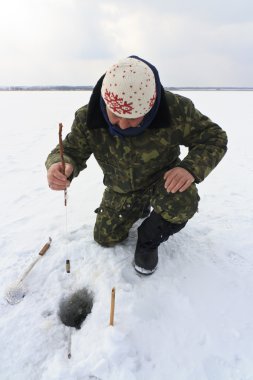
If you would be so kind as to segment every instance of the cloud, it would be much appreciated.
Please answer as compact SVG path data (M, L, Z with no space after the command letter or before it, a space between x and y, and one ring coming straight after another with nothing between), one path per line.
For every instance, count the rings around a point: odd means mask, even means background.
M209 16L207 11L206 17L198 17L202 12L201 8L194 15L185 8L182 14L177 11L171 12L161 12L159 5L151 11L149 7L143 8L136 7L133 11L125 12L120 18L120 9L114 6L113 2L103 8L107 13L104 30L113 43L112 47L115 54L124 55L134 53L152 61L158 67L164 84L168 86L187 85L205 85L210 86L225 85L252 85L252 74L249 63L253 50L253 22L222 23L206 21ZM155 24L153 20L159 20L159 24ZM247 72L247 77L243 74Z
M238 2L212 0L203 2L199 0L188 1L136 0L110 0L105 2L97 0L90 1L86 0L8 0L2 7L0 18L0 43L1 49L0 76L0 85L19 84L94 84L100 75L113 63L118 59L133 54L139 55L155 64L159 70L165 85L253 85L253 74L251 66L253 46L253 2L246 0Z

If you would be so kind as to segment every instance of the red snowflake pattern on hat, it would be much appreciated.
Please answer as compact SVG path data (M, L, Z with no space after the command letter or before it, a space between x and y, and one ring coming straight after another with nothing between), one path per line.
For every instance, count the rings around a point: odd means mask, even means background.
M118 113L118 114L122 114L123 112L123 115L128 114L132 114L133 107L132 106L132 101L131 103L127 103L127 102L122 99L124 98L119 98L118 95L111 92L106 89L105 92L104 97L104 101L107 103L111 110Z
M151 99L150 97L149 106L151 108L152 108L155 102L156 98L156 92Z

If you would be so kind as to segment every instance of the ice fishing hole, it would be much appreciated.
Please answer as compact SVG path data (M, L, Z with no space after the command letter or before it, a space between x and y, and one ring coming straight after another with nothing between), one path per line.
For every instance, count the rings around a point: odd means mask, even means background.
M61 321L64 325L71 327L75 327L76 329L80 329L83 322L86 318L89 313L90 315L93 305L93 294L85 288L83 288L68 296L64 298L60 301L58 314Z

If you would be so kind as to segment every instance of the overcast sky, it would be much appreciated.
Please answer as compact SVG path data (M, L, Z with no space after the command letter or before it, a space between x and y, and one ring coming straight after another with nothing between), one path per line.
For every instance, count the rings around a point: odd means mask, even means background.
M0 85L93 85L109 66L124 57L135 54L153 63L157 67L163 86L253 86L253 0L123 0L0 0Z

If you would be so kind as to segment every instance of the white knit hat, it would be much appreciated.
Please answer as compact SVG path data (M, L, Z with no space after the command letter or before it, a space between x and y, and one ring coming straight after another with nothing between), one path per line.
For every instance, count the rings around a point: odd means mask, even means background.
M156 84L153 72L149 66L140 60L133 58L126 58L109 68L103 80L101 92L103 98L108 108L117 116L125 118L135 118L143 116L150 111L156 100Z

